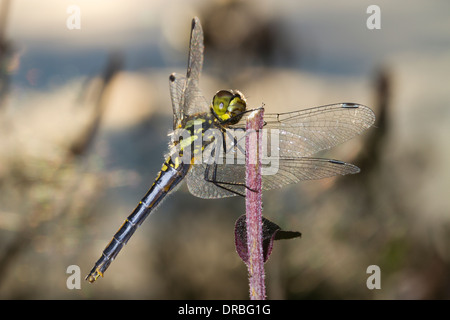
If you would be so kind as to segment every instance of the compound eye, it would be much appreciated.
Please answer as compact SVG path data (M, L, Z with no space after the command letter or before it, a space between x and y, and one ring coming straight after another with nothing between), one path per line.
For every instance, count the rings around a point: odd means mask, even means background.
M213 109L216 114L220 116L226 112L230 102L234 97L234 95L232 92L225 90L221 90L217 92L213 98L212 105Z
M230 101L234 96L235 95L231 92L227 90L220 90L215 94L214 98L216 98L220 100L225 100Z

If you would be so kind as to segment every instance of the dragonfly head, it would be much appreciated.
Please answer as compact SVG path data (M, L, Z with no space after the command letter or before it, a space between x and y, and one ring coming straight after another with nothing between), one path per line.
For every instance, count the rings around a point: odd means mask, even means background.
M219 90L214 96L212 100L211 110L217 119L221 122L225 122L228 124L236 124L241 118L246 109L246 100L243 94L236 90Z

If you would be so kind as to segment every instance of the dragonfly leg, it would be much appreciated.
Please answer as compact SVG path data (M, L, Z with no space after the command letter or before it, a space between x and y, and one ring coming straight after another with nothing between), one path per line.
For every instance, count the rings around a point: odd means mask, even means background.
M216 161L215 163L206 166L204 173L204 180L212 183L216 186L230 192L242 197L245 197L245 193L234 189L237 189L231 187L233 186L244 187L253 192L257 192L249 187L245 183L239 182L232 182L219 180L217 176L218 167ZM222 143L223 153L226 154L227 152L227 147L226 143L225 134L230 134L225 130L221 130L222 138ZM233 145L237 145L236 137L230 136L234 143ZM212 178L210 174L211 167L213 167L212 172Z
M244 187L249 190L253 192L257 192L256 190L252 189L249 187L244 183L231 182L221 181L217 180L217 166L218 165L214 164L212 165L208 165L205 170L204 179L207 181L212 183L218 187L242 197L245 197L245 194L238 191L234 190L230 187L226 187L229 186L237 186ZM209 172L211 167L215 168L213 169L212 178L209 178L210 174Z

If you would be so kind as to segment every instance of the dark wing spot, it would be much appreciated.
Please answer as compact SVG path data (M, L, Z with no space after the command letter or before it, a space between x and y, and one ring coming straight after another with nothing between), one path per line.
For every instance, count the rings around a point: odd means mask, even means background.
M342 107L345 108L358 108L360 105L359 104L351 103L342 103Z
M346 165L346 163L338 160L329 159L328 161L331 163L337 164L340 165Z
M171 74L169 77L169 81L172 82L174 82L176 78L174 74Z

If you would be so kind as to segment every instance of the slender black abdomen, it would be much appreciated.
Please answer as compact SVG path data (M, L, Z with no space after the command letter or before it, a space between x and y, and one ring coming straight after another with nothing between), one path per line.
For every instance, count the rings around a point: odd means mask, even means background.
M104 250L101 257L96 263L86 278L89 282L93 282L106 271L109 266L123 247L146 218L158 205L165 196L177 185L181 182L189 169L190 165L183 164L175 166L170 156L164 163L161 171L152 186L134 210L125 221Z

